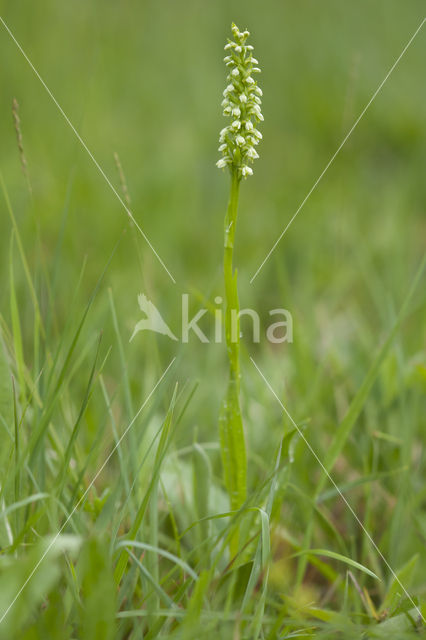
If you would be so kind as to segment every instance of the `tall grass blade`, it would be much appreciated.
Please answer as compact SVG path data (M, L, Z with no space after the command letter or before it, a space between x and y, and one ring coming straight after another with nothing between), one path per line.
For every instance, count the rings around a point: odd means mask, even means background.
M169 445L176 399L177 387L175 388L172 399L163 426L155 458L154 466L150 483L145 493L144 497L133 522L130 530L127 535L128 539L131 541L135 540L148 506L154 488L158 483L161 467ZM120 584L127 565L128 557L124 550L120 555L115 569L114 576L116 584Z

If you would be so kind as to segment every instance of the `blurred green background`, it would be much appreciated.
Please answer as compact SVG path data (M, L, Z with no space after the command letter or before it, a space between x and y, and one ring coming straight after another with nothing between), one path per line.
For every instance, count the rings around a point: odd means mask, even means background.
M244 185L241 207L238 250L241 285L252 275L421 21L425 3L313 1L287 2L78 2L2 2L3 17L113 183L118 183L112 152L118 151L128 183L134 214L184 290L190 283L205 290L220 280L223 212L228 188L226 177L214 169L218 132L224 123L219 104L225 82L222 50L232 20L249 28L263 72L261 82L264 92L264 140L254 179ZM425 199L424 64L426 43L424 33L420 33L277 251L276 261L285 266L295 289L305 277L314 282L309 304L326 295L344 294L339 273L353 272L352 289L366 289L355 259L364 244L364 259L374 261L383 285L396 295L405 289L425 236L421 223ZM65 284L72 283L84 255L88 255L91 274L96 277L125 222L120 206L2 26L1 119L2 169L14 206L24 219L26 200L9 108L14 95L20 103L24 142L39 217L47 252L58 234L68 183L73 178L63 257ZM110 278L125 276L130 297L139 288L133 251L124 243ZM155 287L168 292L170 284L142 242L147 274ZM249 295L261 300L263 293L274 289L274 265L272 260ZM2 222L2 243L7 242L8 222Z
M242 307L251 306L267 316L268 309L284 306L294 315L295 347L278 349L278 357L296 363L302 343L315 362L324 342L341 357L349 347L359 353L367 367L371 345L380 339L411 280L425 245L425 97L424 68L426 37L420 33L253 284L248 282L419 24L424 11L424 2L265 1L258 3L228 1L52 2L2 2L2 16L118 191L121 187L112 153L118 152L131 196L134 215L176 279L175 287L142 238L138 238L139 257L132 232L125 235L109 268L88 325L91 330L108 329L107 286L112 287L124 333L129 336L140 315L135 297L142 291L151 297L175 330L179 332L181 292L199 292L211 300L222 291L222 243L223 219L228 193L228 177L215 168L218 131L224 124L220 103L225 81L222 47L230 33L231 20L250 30L262 71L264 135L254 177L243 184L236 252ZM81 306L87 299L126 224L126 214L3 27L1 31L1 168L18 221L30 249L37 219L47 268L54 268L57 287L55 306L60 318L68 315L69 294L76 288L84 258L88 261L81 288ZM185 347L182 369L200 377L210 362L226 362L219 348L197 344ZM34 197L32 206L21 171L11 112L12 97L19 101L22 132ZM2 199L0 229L2 272L6 269L11 226ZM137 367L151 336L139 334L126 353ZM424 343L424 328L416 317L416 330L405 332L412 351ZM160 337L159 350L169 356L177 346ZM1 286L2 305L8 300L7 286ZM59 262L53 262L62 232Z
M222 292L222 238L229 177L216 169L218 132L224 125L220 104L225 81L223 49L232 21L249 30L262 71L264 137L253 177L242 184L236 255L239 277L241 306L257 308L265 320L269 309L284 306L294 317L294 344L273 348L265 342L255 347L247 341L243 361L244 411L251 455L261 471L266 469L283 429L281 411L246 357L253 353L279 390L285 381L285 396L290 413L308 425L307 435L321 455L367 371L375 349L392 324L425 250L426 165L425 82L426 32L423 28L253 284L248 282L423 19L425 1L369 0L308 0L247 2L227 0L61 1L1 1L1 15L116 188L121 190L113 154L119 155L131 197L131 210L178 283L173 284L142 238L131 232L123 209L7 33L0 25L0 109L1 169L30 260L35 265L38 225L46 269L54 283L54 300L59 330L67 320L72 296L77 290L75 308L81 313L117 242L121 239L86 322L85 335L92 345L103 328L105 345L114 347L105 369L111 383L120 388L120 368L108 300L108 287L114 296L136 405L147 373L163 370L175 352L180 355L176 374L181 381L199 379L200 385L178 437L190 443L195 428L204 440L217 440L217 416L225 382L226 358L224 347L193 342L177 346L166 338L140 334L128 345L135 323L141 318L136 295L143 291L153 300L176 333L180 328L180 294L191 292L193 310ZM392 436L390 441L377 436L374 456L383 456L383 469L393 469L411 460L417 470L408 481L414 493L424 485L424 455L417 449L425 434L424 416L426 312L424 278L396 345L388 358L347 454L356 473L365 472L365 454L376 431ZM0 201L1 310L8 322L8 266L11 225L2 197ZM426 535L426 516L419 514L409 537L394 527L389 559L395 562L424 544L416 532ZM16 267L27 361L31 365L32 306L18 259ZM34 196L31 201L21 170L11 110L12 98L18 99L25 152ZM310 493L316 481L310 454L300 444L294 482ZM303 531L303 510L294 505L288 509L298 532ZM395 505L385 491L398 492L398 479L377 498L390 511ZM403 453L403 441L408 431L413 448ZM77 291L83 260L88 262ZM337 472L348 473L344 461Z

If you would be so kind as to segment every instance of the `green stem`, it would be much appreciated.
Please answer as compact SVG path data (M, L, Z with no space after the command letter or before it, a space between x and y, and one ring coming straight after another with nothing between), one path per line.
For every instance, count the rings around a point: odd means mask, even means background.
M233 260L234 242L237 217L240 181L235 170L232 172L230 196L227 213L225 218L224 239L224 275L226 302L226 313L225 320L226 342L228 351L230 366L230 376L239 388L239 379L240 375L239 364L239 331L235 331L239 326L239 320L238 315L236 319L238 325L235 326L234 331L237 335L232 336L232 313L237 314L239 310L238 299L238 295L236 287L236 271L234 277L233 264Z
M231 510L240 509L246 498L246 482L247 468L245 440L241 414L239 397L240 387L240 366L239 353L240 349L239 322L239 306L237 284L237 272L233 270L233 255L240 180L236 171L232 169L231 180L230 197L225 221L224 236L224 276L226 301L225 322L226 343L229 362L229 378L227 390L220 417L220 433L222 457L226 484L230 499ZM238 543L238 536L231 543L231 550L236 552Z

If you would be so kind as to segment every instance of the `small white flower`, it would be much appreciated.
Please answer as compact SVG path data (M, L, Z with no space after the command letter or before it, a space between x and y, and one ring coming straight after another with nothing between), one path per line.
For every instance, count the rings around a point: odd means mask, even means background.
M241 169L241 172L244 178L245 177L253 175L253 171L250 166L244 165L243 166Z
M242 51L242 47L238 45L235 47L235 51L238 53L241 53Z
M221 152L225 151L227 149L227 145L226 143L219 145L218 151Z
M256 86L255 88L255 92L259 97L263 96L263 93L261 89L259 88L261 87Z
M257 104L256 104L251 107L250 113L260 120L261 121L265 120L264 119L259 107Z
M238 120L233 121L231 127L236 131L238 131L241 127L241 122L237 119Z
M225 63L227 63L232 62L232 58L231 56L227 56L223 59Z
M238 118L241 116L241 109L238 107L234 107L232 111L232 114Z
M230 104L228 98L224 98L224 99L221 104L222 107L228 106Z
M254 84L255 82L251 76L248 76L245 80L246 83L249 84Z
M241 74L240 73L238 68L234 68L231 73L232 76L237 77Z
M224 49L227 50L231 49L233 47L233 43L227 43L229 44L225 45Z
M252 69L252 73L261 73L261 69L257 67L253 67Z
M245 129L248 131L252 131L254 127L253 128L253 124L250 119L245 122Z
M258 105L260 106L262 103L259 97L258 96L254 96L254 102Z
M248 101L247 95L243 93L244 94L240 94L239 98L240 102L244 104L247 103L247 99Z
M259 158L259 156L255 149L252 147L250 147L247 152L247 156L253 160Z
M225 115L230 115L231 113L231 108L232 107L228 106L224 108L223 113Z
M248 62L252 64L259 64L257 59L252 56L251 56L248 58Z
M253 135L260 140L263 139L263 135L262 134L259 130L255 129L253 131Z
M252 50L255 48L251 45L246 45L246 49L251 51Z
M239 146L243 146L245 143L246 142L244 137L240 135L238 135L235 140L237 145Z
M225 168L230 161L230 158L221 158L216 162L216 166L219 168Z
M222 136L226 135L226 134L228 131L228 127L226 127L221 130L219 135L222 137Z

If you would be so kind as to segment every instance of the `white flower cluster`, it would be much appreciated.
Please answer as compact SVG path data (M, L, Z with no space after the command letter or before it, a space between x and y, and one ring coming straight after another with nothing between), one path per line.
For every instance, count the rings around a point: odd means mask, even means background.
M249 34L248 30L240 32L236 25L232 23L232 30L234 41L229 40L225 48L228 53L224 60L230 72L227 77L228 85L223 93L224 99L222 103L224 115L231 118L232 122L220 132L219 147L222 157L216 164L220 169L228 166L237 170L240 177L246 177L253 174L253 170L249 165L259 156L255 148L262 138L262 134L255 128L256 124L264 119L260 109L262 92L251 74L259 73L258 62L252 55L253 47L245 44Z

